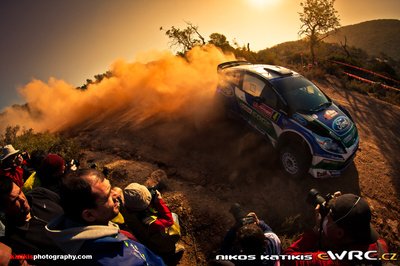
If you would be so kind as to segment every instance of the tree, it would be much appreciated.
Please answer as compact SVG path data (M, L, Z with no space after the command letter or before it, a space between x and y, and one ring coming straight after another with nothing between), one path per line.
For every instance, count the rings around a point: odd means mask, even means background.
M306 0L300 4L303 8L303 12L299 13L300 17L300 20L302 24L299 33L300 36L305 35L309 40L311 57L313 62L315 62L315 48L318 43L329 35L333 31L337 29L340 25L340 24L337 12L334 8L334 4L335 0Z
M85 84L81 86L76 88L76 89L85 90L87 89L89 85L93 84L97 84L101 82L104 78L111 78L113 75L111 71L106 71L105 73L101 74L94 75L95 80L94 81L91 79L86 79L86 83Z
M234 49L227 40L225 35L218 33L213 33L208 37L210 38L209 43L221 48L222 51L233 51Z
M174 26L164 32L170 40L170 47L177 47L181 49L177 54L184 54L195 46L200 45L204 45L206 44L205 40L198 30L198 26L194 26L191 22L186 22L187 26L186 28L182 29L177 28ZM160 30L163 31L163 27L160 27Z

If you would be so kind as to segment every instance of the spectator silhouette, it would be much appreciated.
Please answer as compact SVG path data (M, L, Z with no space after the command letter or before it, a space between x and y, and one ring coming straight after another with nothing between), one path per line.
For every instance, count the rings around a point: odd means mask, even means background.
M180 238L180 228L177 215L172 213L162 198L161 193L157 190L153 188L149 190L146 186L136 183L130 183L124 190L124 205L125 209L123 213L127 224L138 238L152 250L163 257L169 264L174 264L178 262L182 256L185 249L183 246L177 243Z
M7 178L0 177L0 211L5 212L5 232L4 243L11 247L16 254L58 254L62 251L56 247L50 238L46 236L45 225L52 219L57 216L62 214L63 210L59 204L59 196L51 191L40 187L34 189L25 195L17 185ZM42 262L35 261L35 264L42 264Z
M41 186L46 188L58 194L61 180L61 178L65 172L66 167L65 160L60 156L56 154L48 154L44 159L41 164L37 172L37 174L40 180Z
M307 261L285 261L289 265L337 265L338 261L333 261L329 259L325 260L318 259L318 254L326 254L327 250L338 252L346 250L371 251L376 251L378 255L387 252L387 246L384 240L379 236L370 223L371 219L371 211L367 201L359 196L352 194L341 194L337 192L334 198L330 200L327 204L329 211L323 218L321 223L321 218L319 208L317 208L317 219L316 226L312 231L307 231L285 251L285 254L295 255L310 254L313 256L313 260ZM341 260L339 265L351 265L355 264L360 265L365 263L368 265L380 265L382 261L345 261Z
M213 265L280 265L279 260L262 260L260 259L262 255L277 255L281 254L281 243L279 238L263 220L258 219L257 215L253 212L251 212L245 215L240 205L236 203L231 207L230 211L234 216L236 221L233 227L227 233L222 244L220 253L227 255L250 255L255 256L255 260L243 261L212 261Z
M1 176L10 178L17 186L22 187L25 179L26 178L24 170L22 167L22 165L27 163L21 155L19 150L16 150L11 144L3 146L0 158L1 163L0 174Z

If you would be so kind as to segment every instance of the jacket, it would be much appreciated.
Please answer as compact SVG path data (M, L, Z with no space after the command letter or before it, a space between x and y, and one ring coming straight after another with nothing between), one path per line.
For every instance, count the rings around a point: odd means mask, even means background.
M7 177L11 179L17 186L22 187L24 183L24 169L18 166L14 168L2 169L0 169L0 175L6 176Z
M92 260L85 260L71 261L71 264L78 265L149 265L160 266L165 265L162 259L154 254L154 253L141 244L137 242L127 238L124 234L120 233L117 225L111 222L107 225L90 225L88 226L77 223L62 215L49 223L46 227L47 232L50 238L52 238L56 245L60 247L66 254L79 255L92 255Z
M60 250L54 246L52 240L46 236L46 232L45 225L54 218L62 214L63 210L59 204L59 196L51 191L41 187L38 187L26 194L26 196L30 206L31 218L30 220L21 225L16 225L15 221L8 219L8 216L6 220L5 241L13 250L16 254L58 254Z

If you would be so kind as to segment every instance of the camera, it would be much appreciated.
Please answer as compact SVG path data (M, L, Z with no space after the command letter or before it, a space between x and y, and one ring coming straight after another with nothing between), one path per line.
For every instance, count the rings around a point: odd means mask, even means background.
M326 216L329 213L330 209L329 202L333 197L334 196L329 193L327 195L323 196L321 195L319 191L313 188L309 191L309 192L307 196L306 202L310 204L315 207L318 205L320 206L319 209L319 211L322 217Z
M236 221L240 226L242 226L255 223L256 221L254 217L252 216L246 216L244 211L240 205L241 204L236 203L232 205L230 209L230 213L232 214Z
M151 195L151 199L152 197L151 201L154 201L157 196L157 192L158 186L152 186L154 187L149 187L148 189Z

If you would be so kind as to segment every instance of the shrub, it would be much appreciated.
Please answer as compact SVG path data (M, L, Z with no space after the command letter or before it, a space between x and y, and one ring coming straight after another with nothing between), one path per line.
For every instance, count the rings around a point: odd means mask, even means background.
M2 147L7 144L11 144L17 149L31 153L33 151L39 149L46 151L44 152L56 153L63 157L67 161L78 158L80 153L80 149L79 144L75 141L62 136L62 135L54 133L46 132L35 133L33 129L21 130L21 127L17 125L18 126L10 127L12 126L7 127L4 134L0 135L0 143Z
M352 90L359 92L366 95L370 92L371 88L371 86L365 83L355 80L347 80L349 81L345 81L344 84L345 89Z
M317 66L309 66L311 67L307 67L302 70L301 73L303 75L307 78L311 80L324 80L327 73L326 72L324 68Z

